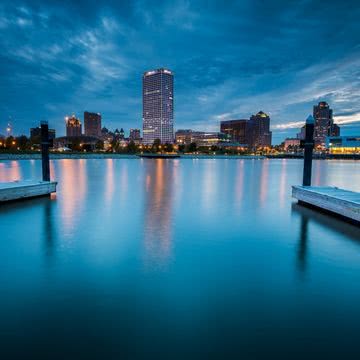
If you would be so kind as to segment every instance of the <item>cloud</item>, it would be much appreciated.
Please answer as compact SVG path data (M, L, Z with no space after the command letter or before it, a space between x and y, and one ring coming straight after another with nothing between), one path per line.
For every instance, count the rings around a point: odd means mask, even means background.
M39 116L60 121L59 129L63 131L63 115L68 112L81 113L85 108L102 113L107 127L141 127L141 74L150 68L167 67L175 71L175 128L190 127L195 129L218 130L221 119L248 118L261 109L270 114L274 132L294 132L312 110L312 106L321 100L328 101L334 110L336 120L345 124L357 124L360 107L360 48L357 40L360 34L359 7L339 1L329 2L325 8L321 1L299 1L296 7L286 1L268 3L247 0L222 2L176 0L172 2L144 0L128 2L83 2L65 2L39 0L25 1L18 5L6 0L0 6L0 30L7 35L1 37L0 73L2 80L0 87L2 98L0 109L5 117L12 116L18 128L27 130ZM328 19L332 19L332 26L328 26Z
M342 125L342 124L359 123L360 121L360 110L359 112L349 115L335 116L334 119L337 124Z
M272 130L277 130L294 129L298 129L302 127L305 123L305 121L299 121L295 122L291 122L283 124L279 124L272 126Z

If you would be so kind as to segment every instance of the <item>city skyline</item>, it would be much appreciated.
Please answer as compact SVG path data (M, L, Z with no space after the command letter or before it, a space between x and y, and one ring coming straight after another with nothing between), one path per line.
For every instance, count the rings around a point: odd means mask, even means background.
M272 120L273 144L279 143L285 137L294 136L314 105L321 101L329 102L334 110L334 121L342 126L344 134L360 132L359 77L358 8L336 0L323 6L322 1L302 2L296 5L281 1L270 5L255 1L229 2L225 8L218 2L207 3L206 12L202 2L175 1L170 3L159 3L155 8L148 0L119 4L85 3L79 2L75 4L35 0L13 3L6 1L0 6L0 28L7 36L0 40L3 50L0 60L3 88L0 109L2 115L0 127L3 134L10 117L15 133L25 133L39 121L46 118L60 135L63 131L63 115L75 113L78 117L85 110L101 113L104 121L110 128L123 127L127 129L141 127L141 74L148 69L166 67L174 71L176 92L175 115L176 128L190 128L215 132L222 120L247 118L261 109L270 115Z

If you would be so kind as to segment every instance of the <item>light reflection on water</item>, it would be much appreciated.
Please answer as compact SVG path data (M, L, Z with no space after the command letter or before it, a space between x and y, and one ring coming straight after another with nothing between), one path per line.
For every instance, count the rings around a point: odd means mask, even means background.
M50 199L45 198L0 206L0 286L0 320L1 348L20 358L45 355L53 357L54 344L60 344L55 353L61 358L157 358L218 358L271 358L285 352L294 358L308 355L309 348L320 356L357 352L353 338L360 328L360 282L360 234L358 228L294 203L291 198L291 185L301 183L303 162L295 160L147 160L82 160L51 161L52 174L59 182L58 192ZM360 191L360 168L356 161L314 161L314 184L328 184ZM38 161L0 162L0 181L40 177L42 164Z

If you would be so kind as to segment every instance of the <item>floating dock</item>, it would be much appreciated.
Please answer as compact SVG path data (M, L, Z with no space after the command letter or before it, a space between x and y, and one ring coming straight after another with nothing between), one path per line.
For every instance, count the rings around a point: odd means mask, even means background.
M53 181L38 181L27 180L23 181L16 181L12 182L0 183L0 203L10 201L43 196L49 195L52 193L56 192L56 188L57 182Z
M346 190L335 187L324 187L302 186L292 186L292 196L300 202L317 208L324 211L329 212L357 224L360 224L360 193Z

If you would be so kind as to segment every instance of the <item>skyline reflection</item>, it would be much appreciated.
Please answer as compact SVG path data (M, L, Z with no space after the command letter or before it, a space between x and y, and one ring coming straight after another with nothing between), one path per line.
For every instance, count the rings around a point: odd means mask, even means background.
M144 180L145 197L144 206L144 233L145 261L147 265L151 264L164 265L168 260L171 255L172 245L172 209L174 201L173 196L173 189L177 168L173 160L157 159L148 159L143 162L145 175Z
M81 159L76 162L70 159L64 159L59 161L59 170L62 174L60 187L57 188L61 191L62 200L60 206L64 229L70 234L72 233L75 228L78 216L81 212L84 205L85 197L87 193L87 183L88 179L86 171L87 160Z

